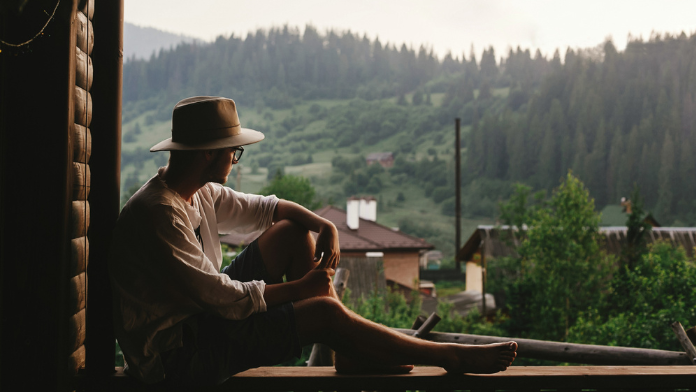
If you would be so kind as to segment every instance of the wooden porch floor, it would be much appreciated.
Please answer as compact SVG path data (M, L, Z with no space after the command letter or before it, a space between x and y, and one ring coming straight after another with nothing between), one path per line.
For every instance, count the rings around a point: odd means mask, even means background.
M512 390L536 391L543 390L561 390L568 391L585 389L598 390L696 390L696 366L545 366L513 367L504 372L488 375L467 374L463 375L450 375L440 368L432 367L417 367L408 375L382 375L378 374L348 375L337 374L333 367L265 367L249 370L234 376L222 384L207 390L214 391L355 391L456 390L474 390L479 391ZM167 390L160 387L146 386L124 374L122 369L118 369L112 377L91 380L86 378L79 380L75 390L126 391L156 391Z

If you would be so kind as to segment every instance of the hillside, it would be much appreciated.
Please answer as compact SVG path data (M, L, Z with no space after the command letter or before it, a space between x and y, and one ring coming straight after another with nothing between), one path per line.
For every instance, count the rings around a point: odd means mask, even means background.
M696 166L691 149L695 145L696 37L653 37L648 41L632 41L625 52L618 52L610 42L589 50L573 51L548 59L517 48L498 62L491 48L480 57L438 59L426 50L371 41L348 32L320 34L310 27L302 33L288 27L250 33L246 38L220 37L211 45L182 45L148 60L136 60L124 65L122 190L144 181L167 159L165 153L151 154L146 149L169 135L171 108L182 97L193 95L221 95L236 98L243 124L266 133L268 139L247 149L241 165L241 190L257 192L277 169L309 177L323 201L342 206L347 195L374 194L380 202L378 221L389 226L400 226L412 234L426 238L451 255L453 250L454 172L454 117L463 118L463 191L464 237L479 223L495 222L498 202L509 197L514 182L524 182L538 189L551 190L569 168L587 184L599 210L628 195L635 182L641 187L647 206L663 224L695 224L696 216L691 178ZM394 152L396 165L388 170L365 166L364 158L369 152ZM229 185L238 188L234 171Z
M167 32L150 27L142 27L128 22L124 22L123 38L124 40L124 59L126 62L131 59L149 59L153 54L157 54L161 50L168 50L182 43L192 43L201 41L191 37Z

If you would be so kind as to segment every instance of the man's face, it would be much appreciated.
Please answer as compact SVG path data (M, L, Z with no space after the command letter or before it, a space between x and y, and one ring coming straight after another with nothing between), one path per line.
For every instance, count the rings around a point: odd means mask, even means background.
M223 149L217 150L214 153L216 154L210 164L207 175L206 182L215 182L221 184L225 184L233 166L234 148L227 148Z

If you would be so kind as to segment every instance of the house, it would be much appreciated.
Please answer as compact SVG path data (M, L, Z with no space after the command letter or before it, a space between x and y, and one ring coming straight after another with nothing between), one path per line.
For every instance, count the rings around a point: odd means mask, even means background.
M393 166L394 160L394 155L390 152L382 152L378 153L371 153L366 156L366 162L368 166L374 163L378 163L385 168L389 168Z
M397 285L407 290L413 289L415 282L419 282L419 266L425 252L435 247L421 239L412 236L395 229L376 223L377 201L371 197L349 198L347 202L347 209L343 210L333 206L326 206L314 212L334 223L338 230L341 256L348 258L381 257L383 261L384 272L386 281L393 285ZM220 238L221 242L234 247L249 243L261 235L260 231L246 235L230 234ZM422 282L425 290L429 286L429 282Z
M520 239L526 230L526 225L521 230L515 227L503 226L482 225L477 228L457 254L457 258L466 263L466 290L473 290L482 291L485 280L484 272L487 261L498 257L517 256L515 248L520 243ZM668 241L676 246L682 246L690 257L694 256L696 244L696 228L688 227L653 227L647 237L647 242L651 243L660 240ZM609 253L616 254L620 253L622 248L626 241L628 227L622 226L611 226L609 227L600 227L599 232L605 236L606 240L603 246Z
M326 206L314 212L334 223L338 230L342 257L364 257L367 253L376 254L382 253L385 277L388 283L394 283L409 289L414 287L414 283L419 280L419 264L422 253L435 247L420 238L414 237L395 229L376 223L376 209L377 201L373 198L350 198L347 202L347 207L345 211L333 206Z

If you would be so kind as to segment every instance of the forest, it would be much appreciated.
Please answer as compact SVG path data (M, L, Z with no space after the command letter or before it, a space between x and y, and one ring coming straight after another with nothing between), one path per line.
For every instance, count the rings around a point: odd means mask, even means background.
M570 169L588 188L598 210L609 204L616 204L637 185L644 196L645 206L662 225L696 225L696 185L692 179L696 162L692 149L696 147L696 36L653 34L648 40L630 39L625 51L618 51L610 40L594 48L569 50L562 56L558 51L550 58L518 48L500 56L488 47L478 58L474 52L437 58L431 49L399 46L345 31L320 32L308 25L303 31L287 26L249 33L246 37L220 37L212 44L183 44L170 51L161 51L147 60L130 59L124 67L124 124L147 112L149 122L168 121L174 103L184 96L205 94L237 97L241 116L256 111L255 120L245 124L271 135L253 159L254 164L274 172L277 168L310 162L314 153L349 147L354 154L384 140L391 140L397 160L395 167L371 183L370 191L405 181L418 182L426 194L438 204L445 215L452 210L454 189L451 141L453 118L460 117L464 126L462 179L466 194L463 211L471 216L495 217L498 203L510 197L515 182L525 183L536 190L551 190ZM371 180L350 172L351 180L332 178L331 183L339 186L326 200L349 193L366 192ZM125 152L124 165L148 159L143 150ZM293 110L289 116L273 117L279 110ZM312 105L305 113L296 109L302 104ZM427 159L433 169L421 168Z

